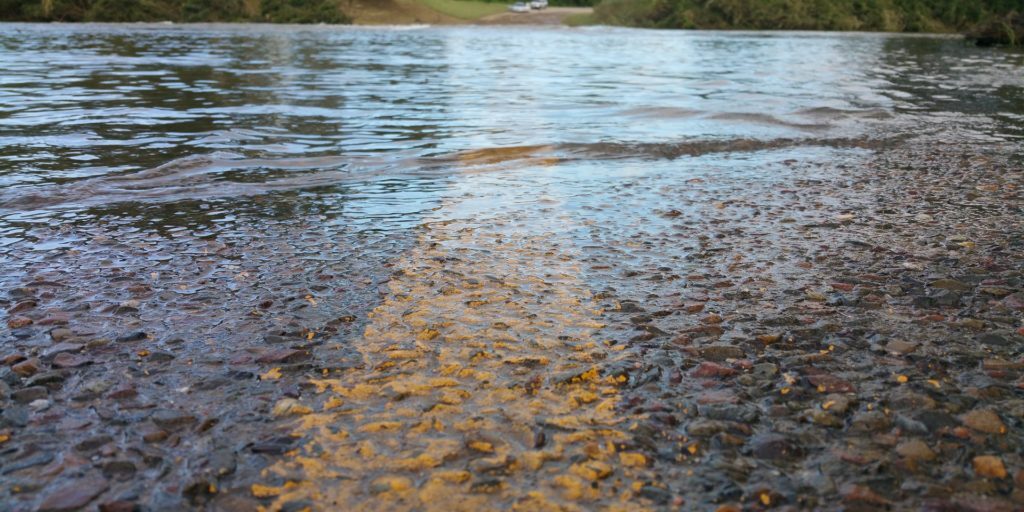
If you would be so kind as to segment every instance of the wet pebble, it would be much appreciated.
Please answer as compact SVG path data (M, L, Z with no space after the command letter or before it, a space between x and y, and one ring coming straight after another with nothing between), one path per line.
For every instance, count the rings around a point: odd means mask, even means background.
M990 434L1001 434L1006 432L1006 427L999 415L989 409L975 409L965 414L960 417L961 422L966 426L977 431Z
M97 477L85 477L64 484L47 494L38 508L38 512L71 512L82 508L108 489L108 482L104 479Z
M160 428L172 431L188 427L196 423L197 419L194 415L180 410L172 409L158 409L151 414L150 420Z

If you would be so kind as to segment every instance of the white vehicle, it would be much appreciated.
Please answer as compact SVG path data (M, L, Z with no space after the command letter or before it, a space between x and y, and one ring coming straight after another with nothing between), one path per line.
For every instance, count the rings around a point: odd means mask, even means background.
M508 9L513 12L521 13L525 13L530 11L530 6L523 2L517 2L511 5L510 5Z
M530 7L533 9L538 10L546 9L548 6L548 0L532 0L530 3Z

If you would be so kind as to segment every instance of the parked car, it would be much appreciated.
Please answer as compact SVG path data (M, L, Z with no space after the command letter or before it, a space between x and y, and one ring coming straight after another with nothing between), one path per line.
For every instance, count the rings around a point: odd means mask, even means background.
M524 2L517 2L509 6L509 10L513 12L522 13L529 12L531 7Z
M530 7L533 9L538 10L546 9L548 6L548 0L532 0L530 3Z

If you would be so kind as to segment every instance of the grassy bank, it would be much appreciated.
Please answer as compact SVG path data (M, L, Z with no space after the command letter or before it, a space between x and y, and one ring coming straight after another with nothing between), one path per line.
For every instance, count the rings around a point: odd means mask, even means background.
M968 32L984 30L991 41L1020 44L1021 26L1020 16L1014 14L1014 9L1022 9L1019 0L719 0L605 0L595 8L595 22L607 24L657 28L790 30L840 30L906 32Z
M506 3L457 0L421 0L423 4L432 9L446 15L465 20L475 20L486 16L506 11Z
M446 23L476 20L505 11L511 0L0 0L0 21L57 21L66 22L89 21L132 22L138 21L319 23ZM590 5L594 0L553 0L550 5L569 6Z

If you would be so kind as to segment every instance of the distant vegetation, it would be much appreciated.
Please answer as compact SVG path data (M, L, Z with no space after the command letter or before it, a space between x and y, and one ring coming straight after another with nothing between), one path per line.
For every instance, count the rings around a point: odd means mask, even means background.
M596 6L593 15L581 14L566 19L567 24L576 25L593 23L655 28L728 29L847 30L901 32L962 32L981 44L1024 45L1024 0L548 0L552 6ZM331 23L348 23L362 9L377 9L385 14L403 12L411 5L393 0L0 0L0 21L116 21ZM512 0L411 0L422 8L457 19L472 20L503 11Z
M1014 10L1024 8L1021 0L605 0L596 7L594 20L599 23L656 28L838 30L905 32L959 32L984 30L987 35L1002 42L1019 44L1023 33L1022 18Z
M349 0L83 0L0 0L0 21L103 21L123 22L132 21L166 21L195 22L204 21L227 22L249 21L287 23L347 23L351 21L342 8L342 3Z
M208 22L339 23L348 23L352 20L348 14L363 8L401 9L401 5L387 0L0 0L0 21L103 21L120 22L143 21ZM472 19L502 11L512 0L463 1L459 0L419 0L425 5L441 13L463 19ZM596 0L549 0L552 6L590 6Z

